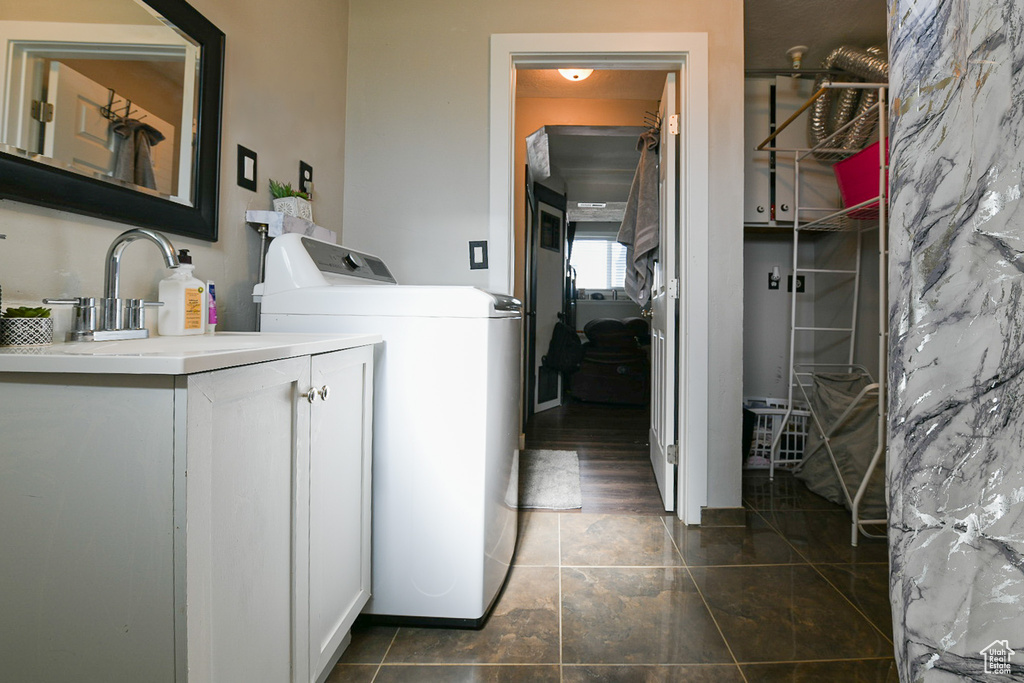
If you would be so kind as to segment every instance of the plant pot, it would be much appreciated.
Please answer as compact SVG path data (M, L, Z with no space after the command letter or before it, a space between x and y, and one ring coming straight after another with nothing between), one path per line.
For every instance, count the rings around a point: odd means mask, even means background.
M53 318L1 318L0 323L0 346L35 346L52 344L53 336Z
M284 214L301 218L312 222L313 220L311 203L307 200L300 197L292 197L278 198L273 200L274 210Z

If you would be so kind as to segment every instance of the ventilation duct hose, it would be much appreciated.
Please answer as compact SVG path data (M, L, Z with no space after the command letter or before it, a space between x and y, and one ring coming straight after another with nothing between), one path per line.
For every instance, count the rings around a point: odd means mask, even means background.
M809 114L808 131L809 142L812 147L819 145L847 123L869 109L877 102L878 95L876 90L842 89L829 89L814 102ZM864 49L842 46L833 50L822 62L822 69L840 69L852 75L851 80L887 83L889 66L883 50L877 47ZM855 152L863 148L878 122L866 117L860 120L831 142L828 149ZM819 75L814 88L819 90L829 77ZM818 157L827 161L829 153L823 152Z

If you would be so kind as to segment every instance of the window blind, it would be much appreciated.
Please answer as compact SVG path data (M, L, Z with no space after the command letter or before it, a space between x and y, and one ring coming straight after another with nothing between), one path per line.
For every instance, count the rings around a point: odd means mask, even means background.
M626 248L614 240L602 239L578 239L574 240L571 264L576 270L578 287L586 289L611 289L623 287L626 262Z

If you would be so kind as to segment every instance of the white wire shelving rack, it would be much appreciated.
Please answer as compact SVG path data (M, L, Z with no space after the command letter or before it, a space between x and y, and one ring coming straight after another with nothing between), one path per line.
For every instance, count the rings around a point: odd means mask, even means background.
M793 282L790 315L788 411L781 421L785 424L794 408L795 390L810 409L811 426L821 437L820 447L825 449L851 513L851 545L857 546L859 535L876 536L865 528L870 525L886 525L887 519L863 519L861 508L872 475L882 461L887 448L886 433L886 382L888 337L887 326L887 192L887 84L871 83L827 83L756 149L762 151L793 152L794 156L795 215L792 236L792 266ZM843 209L802 206L800 202L800 162L813 158L820 161L842 161L857 152L838 147L836 143L853 125L875 125L878 139L878 191L876 196ZM812 149L783 149L768 147L774 138L831 88L840 89L856 88L877 90L877 102ZM796 281L800 274L819 276L839 276L853 279L852 310L849 325L824 327L801 323L798 313ZM880 377L873 379L865 365L854 363L861 279L863 240L872 232L877 233L878 275L878 325L877 366ZM832 446L832 440L863 403L876 398L876 421L877 445L861 482L853 490L845 481ZM855 238L855 261L850 268L819 268L802 266L797 257L802 233L844 233ZM837 418L829 423L814 409L812 399L815 373L843 372L861 375L868 382ZM848 347L846 363L797 362L797 340L805 334L827 334L845 337ZM772 446L770 477L782 461L777 458L781 429Z

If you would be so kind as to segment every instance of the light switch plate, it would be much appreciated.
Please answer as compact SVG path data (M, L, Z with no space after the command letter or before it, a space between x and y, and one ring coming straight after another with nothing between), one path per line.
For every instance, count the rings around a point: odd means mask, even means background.
M258 168L257 157L257 153L238 144L237 153L237 183L239 186L252 191L257 191Z
M488 269L487 246L487 241L469 241L470 265L470 269Z

